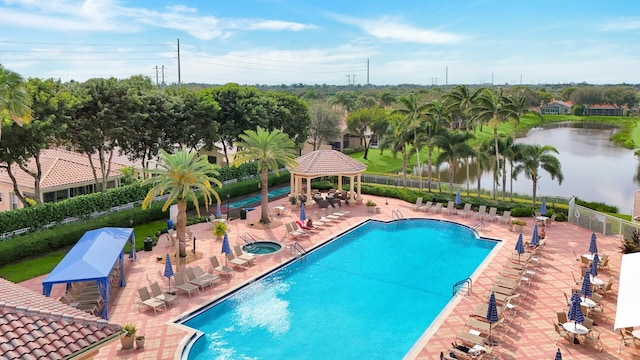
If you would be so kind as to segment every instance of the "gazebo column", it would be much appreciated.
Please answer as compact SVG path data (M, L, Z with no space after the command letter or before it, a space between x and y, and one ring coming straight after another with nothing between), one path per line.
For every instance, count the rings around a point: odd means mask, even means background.
M311 179L313 179L308 177L306 178L307 184L307 192L306 190L307 201L310 201L312 199L311 194Z
M358 174L358 178L357 183L358 183L357 188L357 193L358 197L361 197L361 174Z
M295 172L291 170L290 175L290 196L296 194L296 187L295 189L296 184L296 180L297 176Z
M338 175L338 186L337 190L340 191L342 191L342 175Z
M354 194L354 182L355 176L351 176L349 177L350 181L350 187L349 194L352 198Z

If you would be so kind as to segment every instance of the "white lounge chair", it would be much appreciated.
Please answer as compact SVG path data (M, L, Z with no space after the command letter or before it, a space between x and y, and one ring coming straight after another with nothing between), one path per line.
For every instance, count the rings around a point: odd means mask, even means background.
M219 274L223 275L227 277L230 277L234 271L232 268L226 266L220 265L216 256L211 256L209 259L212 266L213 271Z
M486 205L480 205L478 212L474 215L474 219L478 219L482 220L486 215Z
M441 203L436 203L435 205L428 209L430 210L427 211L436 213L439 212L442 208L443 204Z
M151 292L152 296L157 299L162 301L166 304L169 305L178 298L176 295L171 294L162 292L157 282L153 282L150 284Z
M418 197L416 200L416 202L412 207L413 210L417 210L423 205L422 200L423 202L423 197Z
M429 211L429 209L433 206L433 202L431 201L429 201L425 203L425 204L418 208L419 211L425 212Z
M255 255L247 253L245 253L240 245L236 245L235 244L234 249L236 253L236 256L241 259L247 261L251 264L255 261L256 257Z
M233 252L227 254L228 261L234 266L238 266L243 268L247 268L249 265L248 261L237 258L233 255Z
M467 203L466 203L462 211L458 212L459 215L464 217L465 219L467 215L471 215L473 212L471 209L471 204Z
M158 308L164 307L166 310L166 303L161 300L155 298L151 298L151 297L146 286L145 287L139 288L138 289L138 293L140 298L141 304L145 305L152 308L154 310L154 314L156 314ZM140 307L138 307L138 310L140 310Z
M209 279L202 278L197 276L191 267L186 267L185 269L185 273L187 278L187 282L188 282L199 287L199 288L203 290L207 286L211 286L209 287L213 288L213 281Z
M497 214L497 208L493 207L491 207L488 214L486 214L483 218L482 217L483 221L487 221L491 222L496 218Z
M509 210L503 212L502 216L497 216L496 219L499 223L508 224L511 222L511 215Z
M443 214L447 213L446 214L450 215L455 213L456 211L454 201L448 201L447 207L446 208L442 208L441 213Z

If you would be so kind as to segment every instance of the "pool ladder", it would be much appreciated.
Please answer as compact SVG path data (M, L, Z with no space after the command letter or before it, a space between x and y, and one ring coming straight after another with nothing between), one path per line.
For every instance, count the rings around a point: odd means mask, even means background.
M474 230L477 230L479 227L484 226L485 226L485 223L481 221L475 225L470 229Z
M289 248L290 252L290 256L297 255L295 256L299 258L303 258L307 255L307 251L297 242L292 243Z
M466 278L455 283L452 288L452 297L455 296L456 292L461 288L465 287L466 284L467 291L468 295L472 293L472 279L470 278Z
M256 239L249 233L247 232L243 235L239 235L239 237L245 244L249 246L250 249L254 248L256 246L257 242Z
M400 210L398 209L396 210L392 210L392 219L404 219L404 217Z

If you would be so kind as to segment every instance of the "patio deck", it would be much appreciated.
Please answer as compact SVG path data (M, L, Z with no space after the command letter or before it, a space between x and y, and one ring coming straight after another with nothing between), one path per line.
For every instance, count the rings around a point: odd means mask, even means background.
M567 310L563 293L569 293L573 281L571 271L579 278L580 266L572 253L587 253L591 231L566 223L557 223L547 228L547 243L538 253L540 262L527 297L516 305L517 313L504 342L493 350L499 359L551 359L559 347L565 359L640 359L635 348L628 347L617 353L621 338L612 330L615 315L617 282L620 266L619 239L615 237L598 235L599 252L610 254L610 270L598 276L606 280L610 276L615 277L614 294L604 298L606 319L597 321L604 348L603 352L579 345L574 345L560 338L556 346L551 337L557 311ZM144 349L122 350L119 344L101 350L96 359L178 359L189 334L188 330L174 324L174 321L251 280L289 260L289 251L285 250L273 255L260 257L255 265L244 271L237 271L229 281L222 281L213 289L207 289L190 299L186 294L181 294L178 301L166 310L159 311L155 316L151 309L137 310L137 288L156 280L163 288L167 288L167 279L162 276L164 266L156 257L164 257L171 246L164 235L151 252L138 252L138 260L126 262L127 287L114 290L110 304L111 321L121 323L132 322L138 325L138 334L147 336ZM503 240L492 258L486 260L473 277L473 294L457 294L452 306L445 310L417 344L410 358L421 359L438 359L441 351L446 351L458 332L462 331L471 311L482 299L514 248L518 236L503 224L487 223L478 229L481 236ZM417 212L411 209L411 204L400 200L364 196L380 205L381 213L369 214L364 205L350 207L352 214L349 218L311 236L309 240L298 241L307 249L319 245L369 218L392 220L392 210L400 210L405 217L444 219L471 226L479 222L470 218L463 219L459 216ZM230 242L234 246L238 235L248 232L261 239L279 240L287 244L293 242L285 237L284 224L275 229L262 231L253 228L250 224L257 222L261 211L249 211L247 220L235 220L230 223ZM190 226L197 240L196 250L203 253L203 258L193 262L209 270L208 256L220 256L221 242L214 239L209 223ZM19 284L41 293L43 276ZM531 239L532 219L525 219L524 241ZM297 220L297 213L294 209L284 217L284 222ZM64 286L55 287L52 296L59 296L64 290ZM270 202L270 206L286 205L287 199ZM315 212L316 208L307 208L307 214Z

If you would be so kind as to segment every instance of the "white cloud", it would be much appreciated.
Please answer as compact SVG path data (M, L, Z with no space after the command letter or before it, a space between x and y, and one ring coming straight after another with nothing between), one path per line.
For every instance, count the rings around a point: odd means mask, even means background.
M370 19L363 19L339 15L329 15L337 20L346 24L353 25L359 28L370 35L383 40L388 40L426 44L448 44L463 42L467 37L462 35L453 33L415 27L403 23L398 19L394 19L387 17L372 20Z
M625 18L619 19L602 24L596 28L601 31L621 31L636 30L640 30L640 18L636 17L631 17L629 18Z

